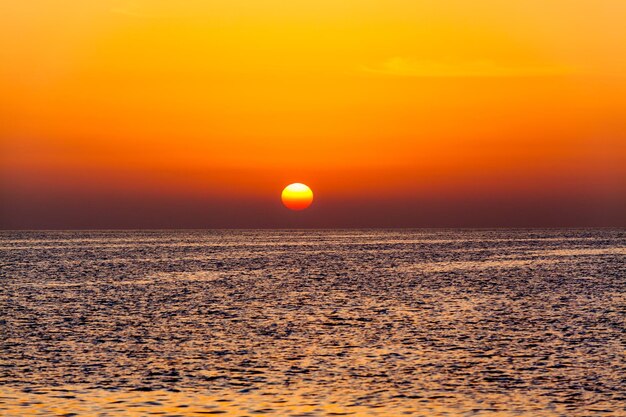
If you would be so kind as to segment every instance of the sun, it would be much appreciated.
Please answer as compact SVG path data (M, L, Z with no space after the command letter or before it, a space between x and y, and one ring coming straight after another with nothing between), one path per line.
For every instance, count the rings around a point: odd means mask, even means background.
M283 204L288 208L292 210L303 210L309 207L313 200L313 192L307 185L300 183L293 183L284 188L281 197Z

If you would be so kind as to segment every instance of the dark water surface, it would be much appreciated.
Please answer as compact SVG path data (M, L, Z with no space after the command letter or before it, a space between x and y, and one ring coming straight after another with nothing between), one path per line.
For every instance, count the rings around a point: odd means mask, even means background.
M626 230L398 230L328 231L1 232L0 238L0 415L257 415L378 415L471 416L478 415L571 416L626 415Z

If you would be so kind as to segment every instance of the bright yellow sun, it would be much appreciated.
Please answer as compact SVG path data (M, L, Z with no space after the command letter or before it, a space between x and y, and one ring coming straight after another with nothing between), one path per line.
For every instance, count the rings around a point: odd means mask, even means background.
M281 198L284 205L291 210L303 210L310 206L313 200L313 192L307 185L300 183L294 183L287 186L282 192Z

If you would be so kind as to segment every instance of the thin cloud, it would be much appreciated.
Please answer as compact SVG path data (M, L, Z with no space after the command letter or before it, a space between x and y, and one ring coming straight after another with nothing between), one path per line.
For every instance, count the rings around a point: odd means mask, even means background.
M374 66L364 66L360 69L366 72L384 75L410 77L517 77L550 76L564 75L572 72L571 68L563 66L554 66L548 65L542 66L505 65L486 60L478 61L448 62L428 60L417 60L401 57L394 57Z
M111 9L111 13L118 14L138 18L149 18L153 17L141 11L141 7L137 3L133 1L129 1Z

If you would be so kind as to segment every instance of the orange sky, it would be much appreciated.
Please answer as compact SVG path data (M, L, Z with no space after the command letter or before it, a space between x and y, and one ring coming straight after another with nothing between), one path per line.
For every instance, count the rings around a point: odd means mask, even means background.
M77 227L133 227L163 227L461 225L510 225L626 225L626 3L622 0L473 0L297 0L118 0L114 1L34 0L26 2L4 2L0 8L0 222L2 228ZM279 192L290 182L304 182L313 188L317 202L297 219L282 211ZM137 210L152 213L151 223L129 214ZM526 213L540 202L546 205L531 215ZM469 210L485 213L466 217Z

